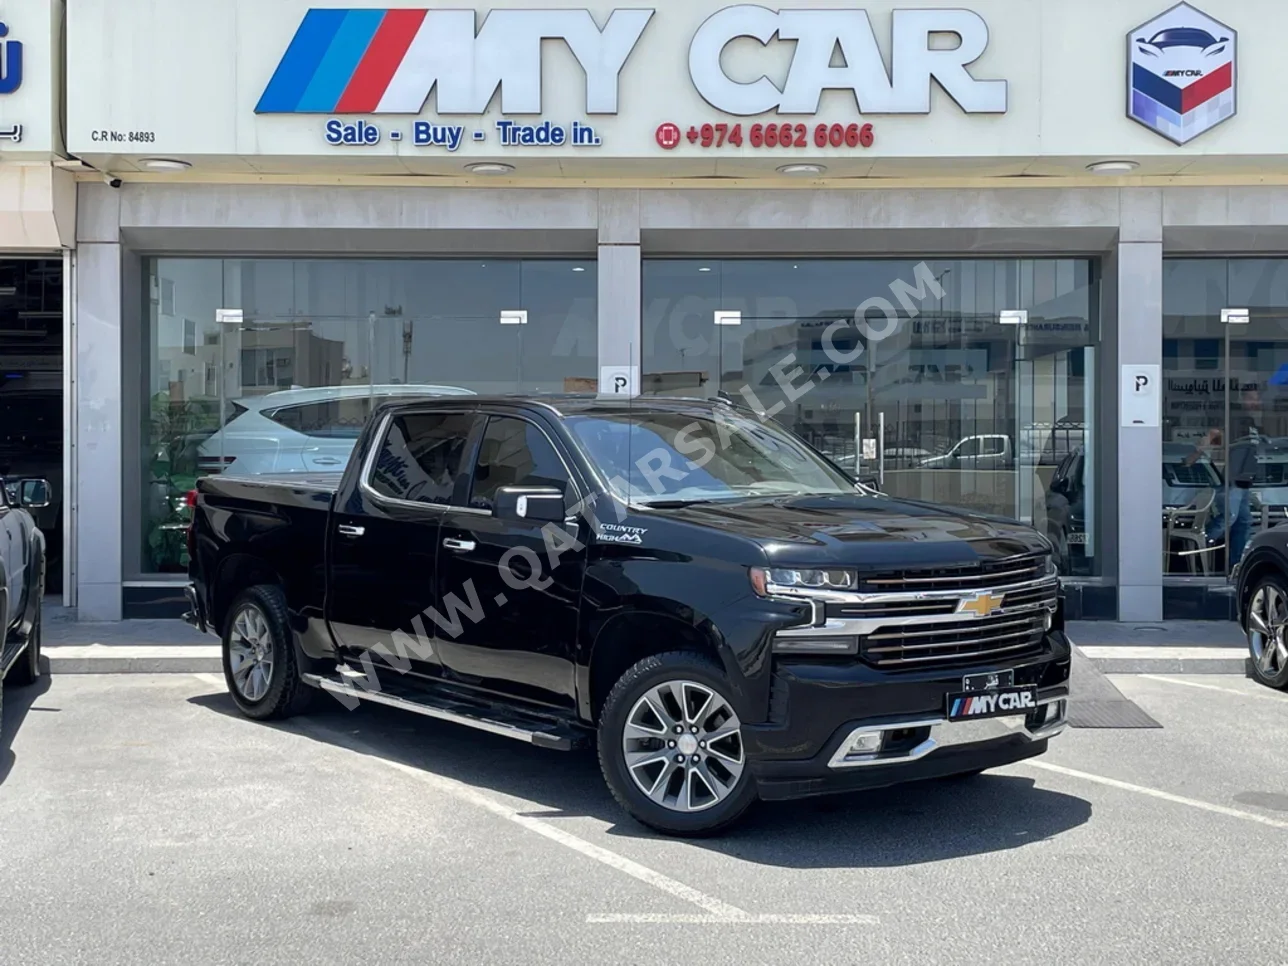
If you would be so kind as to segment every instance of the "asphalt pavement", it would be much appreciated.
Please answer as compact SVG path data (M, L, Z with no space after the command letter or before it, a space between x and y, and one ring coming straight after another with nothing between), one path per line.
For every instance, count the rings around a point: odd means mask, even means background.
M217 675L55 675L33 688L7 690L0 748L0 962L11 964L268 963L674 964L863 963L1288 964L1288 698L1235 675L1114 675L1111 682L1163 726L1152 730L1075 730L1058 737L1045 757L964 781L931 783L841 798L760 806L746 825L717 840L662 839L632 823L612 803L591 754L565 755L374 706L348 712L337 705L275 727L238 717Z

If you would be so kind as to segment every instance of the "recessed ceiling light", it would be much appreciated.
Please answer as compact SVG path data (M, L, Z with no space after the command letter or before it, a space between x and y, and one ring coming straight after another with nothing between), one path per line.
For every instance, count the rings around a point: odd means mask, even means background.
M140 161L144 166L150 169L159 170L176 171L185 170L191 167L190 163L182 160L162 158L145 158Z
M476 174L505 174L514 171L514 166L505 163L497 162L483 162L466 165L466 170Z
M1137 162L1126 160L1113 160L1093 163L1087 166L1087 170L1099 174L1120 174L1129 173L1140 166Z
M703 266L697 270L702 273L707 273L713 270L709 267Z
M581 266L576 266L572 268L572 272L584 272L585 268Z
M779 173L787 175L816 175L824 173L826 169L825 165L809 163L796 163L781 166L776 169Z

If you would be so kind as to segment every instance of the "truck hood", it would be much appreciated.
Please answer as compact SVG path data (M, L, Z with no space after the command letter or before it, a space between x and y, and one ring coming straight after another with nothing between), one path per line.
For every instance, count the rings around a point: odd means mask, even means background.
M668 518L751 539L763 549L771 564L787 566L836 566L893 568L971 564L1024 554L1050 552L1050 544L1032 528L1005 519L914 502L854 494L762 498L728 503L699 504L665 511Z

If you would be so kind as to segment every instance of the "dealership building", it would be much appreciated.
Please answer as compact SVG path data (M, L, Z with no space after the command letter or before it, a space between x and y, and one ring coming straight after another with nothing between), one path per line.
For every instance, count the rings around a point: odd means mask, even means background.
M1134 621L1231 616L1226 572L1250 534L1288 518L1288 150L1274 48L1288 9L1276 0L969 0L951 5L912 0L768 0L764 6L717 0L650 6L511 0L489 8L334 6L327 0L212 0L199 4L113 0L5 0L0 108L0 389L46 387L60 402L59 432L43 450L59 469L61 594L85 621L181 614L188 492L206 472L322 470L340 465L372 400L401 385L487 392L728 393L763 406L833 460L891 494L1023 519L1049 535L1061 556L1071 617ZM1254 477L1234 469L1249 438L1257 440Z

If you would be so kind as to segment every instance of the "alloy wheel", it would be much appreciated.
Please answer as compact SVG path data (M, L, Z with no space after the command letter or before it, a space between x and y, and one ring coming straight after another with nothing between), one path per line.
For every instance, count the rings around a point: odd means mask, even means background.
M1261 673L1268 677L1275 677L1288 667L1288 642L1285 638L1285 629L1288 624L1288 603L1283 592L1273 584L1265 584L1255 592L1248 613L1248 634L1253 659Z
M235 616L229 643L229 665L234 685L245 700L252 702L262 699L268 691L273 671L273 637L268 623L262 612L256 607L248 605L241 608Z
M650 689L633 705L623 731L622 746L627 770L638 789L656 804L677 812L694 812L713 807L728 798L737 786L746 767L740 721L727 700L709 686L687 680L664 682Z

